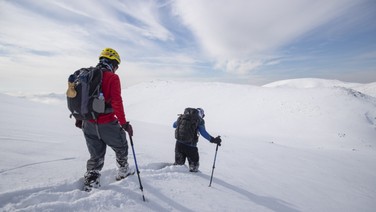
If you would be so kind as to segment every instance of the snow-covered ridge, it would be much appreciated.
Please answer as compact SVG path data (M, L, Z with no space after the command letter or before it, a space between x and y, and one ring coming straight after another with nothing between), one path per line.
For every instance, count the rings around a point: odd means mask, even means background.
M376 97L376 82L367 84L355 83L344 82L337 80L332 80L312 78L303 78L301 79L294 79L278 81L261 86L261 87L266 88L288 88L301 89L308 88L312 89L319 88L328 88L341 87L351 89L370 96ZM258 86L240 84L219 83L215 82L202 83L194 82L178 82L174 81L152 80L154 81L143 82L125 89L124 89L126 93L130 88L130 90L139 89L148 89L149 92L151 89L155 89L155 92L162 89L172 85L179 85L180 89L188 89L197 85L218 86L226 88L231 87L237 88L242 87L246 88L253 87L260 87ZM11 93L4 93L11 96L15 96L26 99L47 104L60 104L65 101L66 101L66 97L64 93L20 93L15 92Z
M302 79L297 79L283 80L270 83L262 86L262 87L275 88L298 88L296 89L303 88L322 88L339 87L350 88L352 89L371 96L376 97L376 82L364 84L358 83L343 82L338 80L319 79L315 78L300 78Z
M14 93L4 93L11 96L15 96L21 98L22 98L36 102L40 102L40 103L57 105L62 103L62 102L66 101L66 98L65 93L35 93L16 93L12 92Z
M349 87L358 86L362 84L356 83L352 83L344 82L337 80L320 79L316 78L301 78L299 79L295 79L283 80L270 83L263 86L264 87L280 87L301 88L308 88L329 87L340 86L343 87Z
M310 88L327 88L340 87L352 89L354 90L370 96L376 97L376 82L367 84L355 83L344 82L337 80L332 80L312 78L304 78L300 79L296 79L284 80L274 82L261 86L265 88L293 88L297 89ZM143 82L125 89L125 90L132 89L147 88L162 89L170 85L179 84L181 88L185 88L188 89L192 86L203 84L211 86L236 87L259 87L257 86L238 84L220 83L210 82L206 83L188 82L165 81L163 80L154 80L147 82ZM34 101L49 104L60 104L64 101L66 101L66 97L64 93L26 93L15 92L11 93L4 93L11 96L16 96L22 98L28 99Z

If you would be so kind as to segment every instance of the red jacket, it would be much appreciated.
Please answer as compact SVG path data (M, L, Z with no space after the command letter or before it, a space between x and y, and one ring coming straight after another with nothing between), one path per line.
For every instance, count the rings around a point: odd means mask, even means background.
M98 118L98 124L102 124L111 122L117 119L120 125L122 125L126 123L126 119L123 104L121 93L121 85L120 80L118 75L109 71L103 71L102 87L102 91L105 99L105 102L110 104L113 108L113 112L108 114L100 114ZM95 122L94 120L90 120L91 122Z

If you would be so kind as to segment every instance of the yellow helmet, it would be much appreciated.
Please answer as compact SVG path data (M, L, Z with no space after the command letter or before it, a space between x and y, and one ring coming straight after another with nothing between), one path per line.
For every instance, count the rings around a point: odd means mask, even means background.
M111 60L116 60L120 65L121 60L119 55L114 49L110 48L105 48L105 50L104 48L99 56L99 58L103 58L101 57L107 58Z

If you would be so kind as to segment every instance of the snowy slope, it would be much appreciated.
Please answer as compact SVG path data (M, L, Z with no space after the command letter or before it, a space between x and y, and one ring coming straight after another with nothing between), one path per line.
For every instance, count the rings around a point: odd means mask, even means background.
M374 211L376 194L376 109L376 99L373 93L374 84L357 84L328 81L320 84L316 78L278 82L261 87L218 83L185 83L158 81L143 83L123 90L125 109L135 131L134 146L141 173L141 178L147 202L143 202L136 174L121 182L114 181L115 167L115 155L109 148L102 174L102 188L89 193L79 190L88 155L81 131L75 128L67 110L64 99L52 94L50 102L46 96L33 97L34 101L0 94L1 127L0 131L1 153L0 168L0 211L210 211ZM169 166L162 168L164 164L173 162L174 141L172 123L186 106L203 107L206 112L207 129L213 136L221 135L224 143L219 149L212 187L208 187L216 146L201 138L199 145L201 173L189 173L186 166ZM134 163L130 148L130 165ZM34 100L52 103L48 104L39 103ZM369 94L360 93L362 89Z
M274 87L283 88L281 87L290 88L320 88L325 87L329 88L334 87L341 87L355 90L364 94L371 96L376 97L376 82L365 84L344 82L337 80L319 79L315 78L303 78L299 79L295 79L285 80L278 81L264 85L263 87Z

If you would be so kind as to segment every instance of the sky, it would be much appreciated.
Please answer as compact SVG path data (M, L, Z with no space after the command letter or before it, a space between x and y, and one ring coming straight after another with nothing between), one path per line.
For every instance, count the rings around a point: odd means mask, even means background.
M99 54L103 48L110 47L119 52L122 62L117 73L121 78L124 87L151 80L208 81L261 85L280 80L298 78L318 78L335 79L349 82L368 83L376 81L376 20L376 1L372 0L284 0L234 0L230 2L223 0L159 0L116 0L112 1L84 0L77 1L67 0L0 0L0 92L65 92L68 75L81 67L96 66Z

